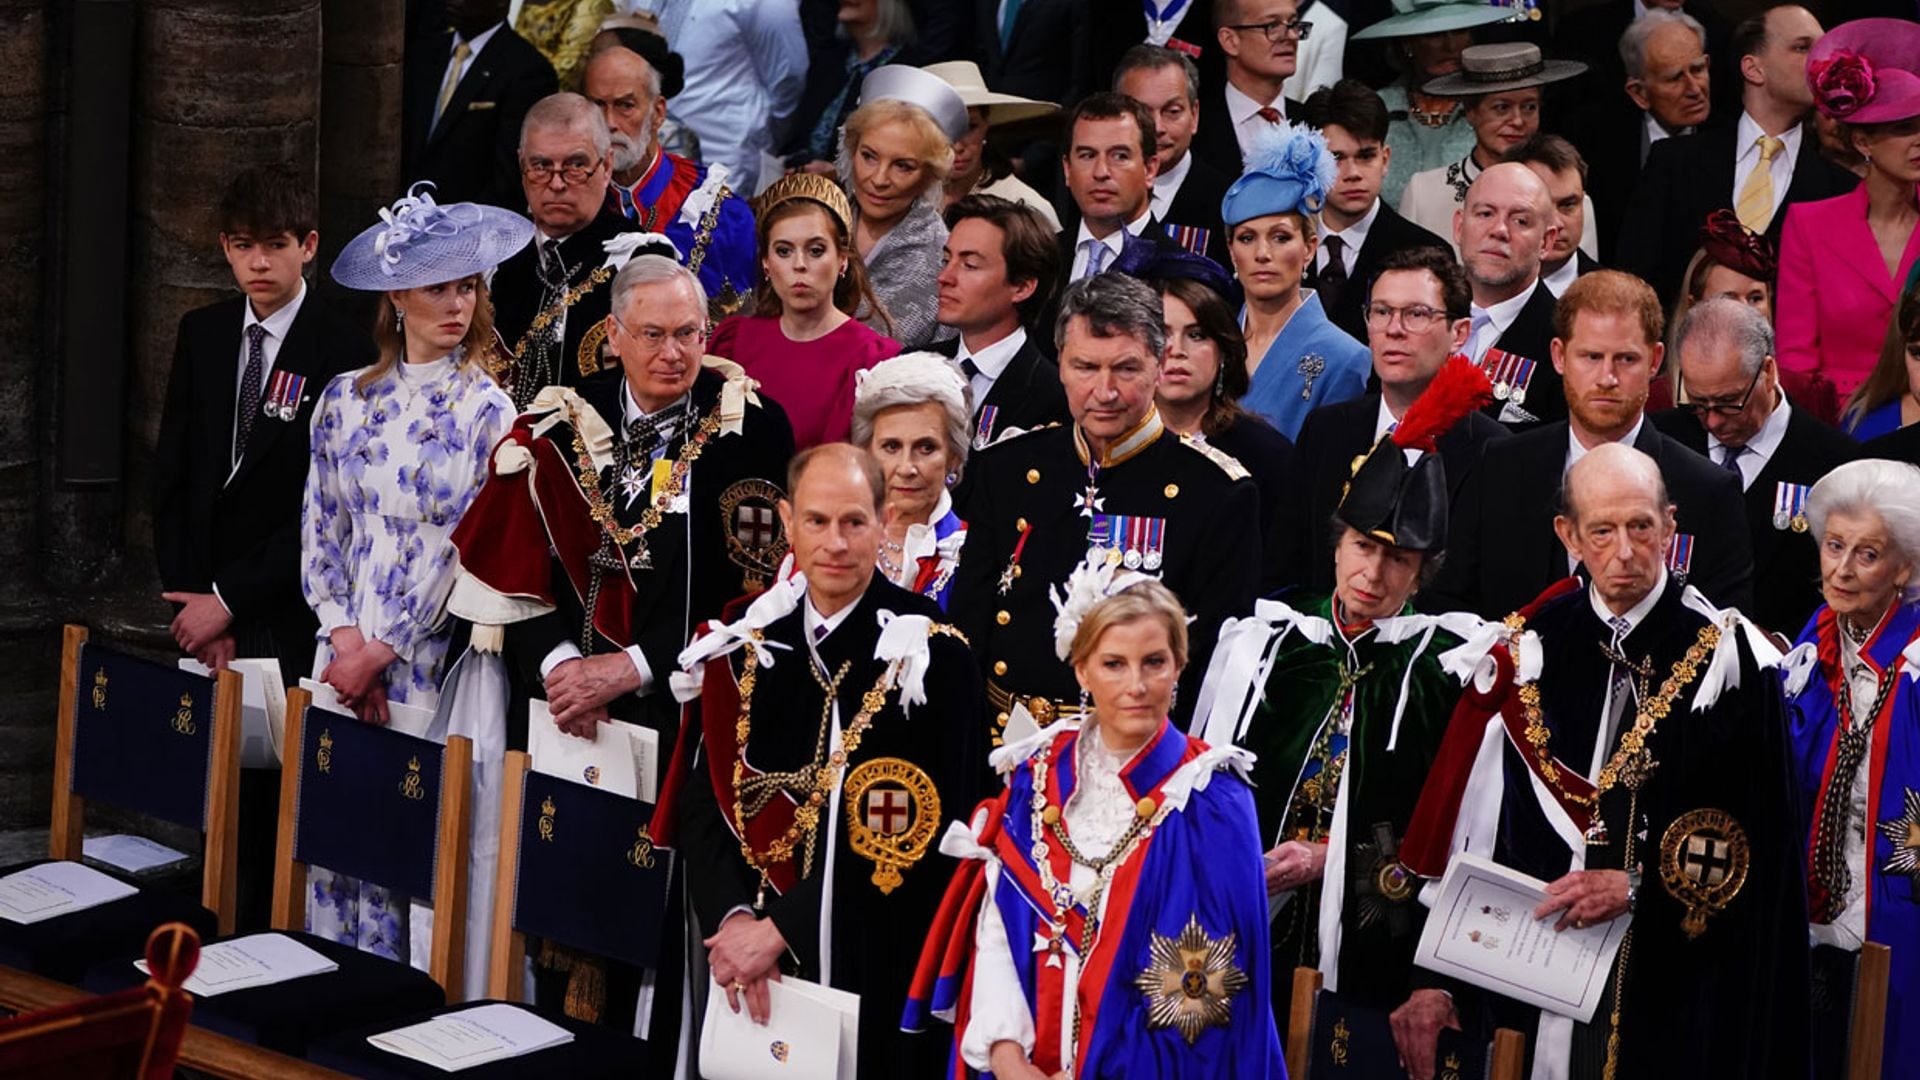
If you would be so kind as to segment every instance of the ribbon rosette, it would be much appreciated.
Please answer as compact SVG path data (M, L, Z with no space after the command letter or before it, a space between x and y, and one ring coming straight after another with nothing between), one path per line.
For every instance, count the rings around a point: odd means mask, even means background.
M396 200L390 208L381 208L379 216L386 226L374 241L374 250L383 273L393 277L401 260L403 248L416 241L429 236L448 237L457 235L462 228L480 223L482 215L478 207L471 204L457 204L452 207L442 207L435 203L430 193L434 185L429 181L418 181L410 188L408 194Z

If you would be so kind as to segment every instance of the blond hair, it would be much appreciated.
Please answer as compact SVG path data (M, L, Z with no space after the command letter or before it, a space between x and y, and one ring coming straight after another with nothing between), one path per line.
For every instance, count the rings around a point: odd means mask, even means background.
M1176 668L1185 669L1189 656L1187 615L1180 601L1169 588L1157 580L1150 579L1133 585L1093 606L1080 621L1073 638L1068 658L1069 664L1076 667L1087 661L1101 638L1112 628L1146 619L1159 619L1165 627Z
M494 312L484 275L476 273L454 282L474 280L476 290L473 314L468 330L458 346L462 351L462 367L476 368L492 379L492 364L497 345L494 323ZM373 336L378 349L378 358L375 363L359 372L353 381L354 391L363 394L405 358L405 338L398 324L390 293L380 292L378 297Z
M840 171L842 182L850 182L852 155L868 132L890 123L903 123L911 129L918 144L914 155L925 165L929 187L941 187L950 175L953 158L953 141L926 110L909 102L888 98L862 104L850 115L843 128L842 156L846 164Z

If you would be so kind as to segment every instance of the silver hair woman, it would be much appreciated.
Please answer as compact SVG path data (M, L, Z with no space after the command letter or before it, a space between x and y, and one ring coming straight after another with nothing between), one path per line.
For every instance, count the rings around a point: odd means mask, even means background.
M1813 486L1804 512L1819 546L1824 604L1801 634L1800 644L1783 664L1796 781L1811 815L1805 842L1809 908L1816 967L1824 956L1859 950L1865 941L1908 943L1920 935L1920 907L1912 902L1920 820L1920 763L1913 750L1920 735L1920 700L1909 671L1909 651L1920 635L1920 587L1915 571L1920 547L1920 467L1868 458L1842 465ZM1912 1051L1914 1025L1920 1024L1920 965L1895 965L1887 1052Z
M972 409L970 384L950 359L931 352L912 352L889 359L857 375L851 440L874 454L886 472L885 533L878 556L879 570L896 584L935 599L945 609L967 528L954 511L949 488L957 483L965 466Z

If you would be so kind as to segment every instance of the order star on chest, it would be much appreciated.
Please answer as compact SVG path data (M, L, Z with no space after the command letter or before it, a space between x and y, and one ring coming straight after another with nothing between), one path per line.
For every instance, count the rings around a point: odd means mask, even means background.
M1098 483L1096 478L1090 478L1084 491L1075 497L1075 506L1081 516L1091 518L1097 513L1104 511L1104 497L1099 495Z
M650 485L652 473L651 462L644 465L636 462L625 465L616 480L625 500L630 503L646 493Z

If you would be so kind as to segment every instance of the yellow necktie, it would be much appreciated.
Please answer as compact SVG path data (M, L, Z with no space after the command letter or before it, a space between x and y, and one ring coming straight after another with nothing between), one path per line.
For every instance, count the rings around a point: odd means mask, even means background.
M1784 147L1783 140L1763 133L1758 140L1760 160L1743 184L1736 203L1736 213L1742 225L1757 233L1765 233L1774 211L1771 163Z
M462 75L465 62L471 54L471 46L463 40L455 44L450 65L438 97L433 120L437 125L456 89Z

